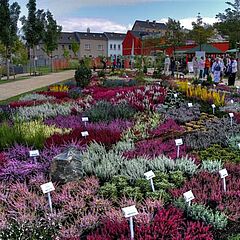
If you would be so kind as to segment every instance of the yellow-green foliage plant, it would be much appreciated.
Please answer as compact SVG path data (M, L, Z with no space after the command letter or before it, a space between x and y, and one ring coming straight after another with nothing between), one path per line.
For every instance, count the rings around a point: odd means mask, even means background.
M201 85L196 86L190 85L188 82L184 81L179 81L178 83L177 81L178 88L180 91L185 93L187 97L192 98L194 98L211 103L213 103L217 106L224 106L225 100L225 93L223 93L223 94L217 91L209 90L205 87L199 86Z
M52 85L54 86L50 86L49 89L51 92L68 92L69 91L69 87L65 85Z

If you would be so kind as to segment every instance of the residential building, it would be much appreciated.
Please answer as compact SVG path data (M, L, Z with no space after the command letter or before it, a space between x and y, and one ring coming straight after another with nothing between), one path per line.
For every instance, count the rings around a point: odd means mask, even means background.
M101 56L107 57L107 37L102 33L90 33L89 31L87 32L77 32L75 33L79 42L80 42L80 58L85 57L95 58Z
M144 32L151 33L158 33L162 35L163 37L166 33L167 29L166 24L162 23L159 23L155 21L152 21L152 22L148 20L144 21L136 20L133 26L132 31Z
M72 43L75 42L79 42L77 37L76 33L64 32L63 31L60 35L58 43L58 48L54 51L53 51L52 55L54 59L61 59L63 58L67 51L70 59L71 58L75 57L74 54L74 52L72 50ZM35 47L36 59L37 57L38 62L45 61L43 60L48 59L48 57L46 53L43 51L44 47L43 43L41 43ZM80 53L79 50L76 57L80 57Z
M122 45L124 38L125 40L126 34L121 33L105 32L104 33L107 39L108 43L108 45L107 56L112 58L116 58L118 56L122 56L123 54L123 50Z

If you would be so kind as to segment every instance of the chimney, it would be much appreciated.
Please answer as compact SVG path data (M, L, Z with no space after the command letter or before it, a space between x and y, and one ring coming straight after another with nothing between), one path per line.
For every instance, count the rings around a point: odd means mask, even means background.
M153 24L156 24L156 20L153 20Z
M149 20L146 20L147 23L149 23Z
M87 33L90 33L90 28L88 27L87 29Z

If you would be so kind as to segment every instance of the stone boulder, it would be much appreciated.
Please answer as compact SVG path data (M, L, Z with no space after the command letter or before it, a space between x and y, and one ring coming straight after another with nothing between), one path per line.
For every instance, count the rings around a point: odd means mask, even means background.
M64 183L77 180L82 178L83 176L82 161L82 154L78 149L72 147L67 149L62 153L53 158L53 160L51 166L51 171L50 169L52 181L56 181Z

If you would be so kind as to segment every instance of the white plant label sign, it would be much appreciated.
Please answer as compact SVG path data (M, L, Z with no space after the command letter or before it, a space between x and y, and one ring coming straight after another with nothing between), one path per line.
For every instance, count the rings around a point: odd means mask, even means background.
M81 132L82 137L86 137L90 135L89 134L88 131L83 131L85 132Z
M177 139L175 140L176 146L180 146L183 145L183 140L181 139Z
M222 179L227 177L228 175L228 173L226 169L223 169L219 171L220 176Z
M186 202L189 202L193 200L194 198L195 200L195 198L191 190L189 191L184 193L183 195Z
M234 100L232 98L230 102L231 102L232 105L234 102Z
M188 103L188 106L189 108L194 106L193 105L192 103Z
M30 158L31 157L36 157L40 156L39 150L31 150L33 151L29 151Z
M82 117L82 122L88 122L89 120L89 118L87 117Z
M215 104L212 104L212 107L213 109L217 107L216 106Z
M240 150L240 142L238 145L238 146Z
M174 98L177 98L178 96L178 94L176 92L174 95Z
M229 113L230 118L233 118L234 117L234 113Z
M144 173L145 178L148 180L149 180L155 177L155 175L153 171L151 169L151 171Z
M55 189L52 182L48 182L48 183L43 184L40 186L44 194L48 193L55 190Z
M124 217L127 218L132 217L138 215L138 212L135 205L131 206L125 208L122 208L123 214L124 212Z

